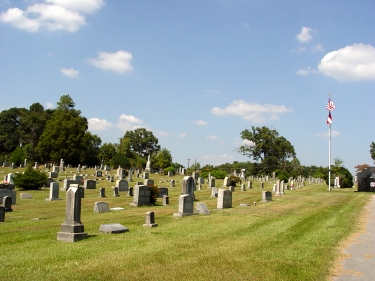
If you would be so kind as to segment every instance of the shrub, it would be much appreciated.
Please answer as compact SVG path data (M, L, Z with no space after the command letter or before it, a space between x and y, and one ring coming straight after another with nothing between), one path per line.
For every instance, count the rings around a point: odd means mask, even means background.
M240 178L232 175L229 177L231 187L232 186L236 186L236 184L241 182Z
M147 185L150 186L151 190L150 199L150 203L154 204L157 200L159 194L159 190L157 185L153 184L155 185Z
M284 180L284 183L287 183L290 177L290 174L287 172L283 170L277 170L275 173L277 178L281 181Z
M21 189L22 190L38 190L45 185L47 178L47 177L46 173L35 170L28 166L23 174L16 174L13 179L16 187Z
M227 175L227 173L225 171L217 169L215 169L211 171L211 175L217 179L224 179Z
M170 166L166 168L163 170L164 175L167 175L169 173L167 172L171 172L175 173L175 168L172 166Z

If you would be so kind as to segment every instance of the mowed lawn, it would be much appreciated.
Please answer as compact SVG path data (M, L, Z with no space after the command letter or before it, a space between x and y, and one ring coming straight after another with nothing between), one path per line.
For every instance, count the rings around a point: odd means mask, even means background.
M195 192L196 202L204 202L210 211L210 215L197 215L177 218L172 215L178 211L178 197L181 193L182 176L169 177L152 174L150 178L160 187L169 187L169 206L163 206L160 198L154 207L130 207L133 198L122 192L115 198L111 187L116 183L103 180L97 180L97 190L85 190L85 196L82 200L81 220L88 235L87 239L72 243L57 241L57 234L65 218L65 191L60 191L60 201L45 201L49 196L49 189L34 191L17 191L17 204L13 206L13 212L6 213L5 223L0 224L1 247L0 280L305 280L328 280L335 260L340 254L338 250L340 242L359 229L360 214L372 194L356 192L352 189L334 189L328 192L326 184L311 184L295 190L286 190L284 196L273 196L273 202L260 203L262 195L259 181L253 179L253 189L242 192L238 186L233 194L233 209L216 210L217 198L211 198L211 191L205 184ZM99 233L100 224L119 223L128 228L129 232L121 234L109 234ZM125 210L94 214L94 203L99 201L107 202L110 208L122 206ZM156 228L143 227L147 211L155 211ZM1 168L0 178L9 172L22 171ZM74 169L68 169L67 173L60 175L62 179L73 175ZM106 188L106 198L99 198L100 187ZM20 199L20 193L32 194L33 199ZM272 191L273 182L267 182L263 190ZM133 177L130 187L143 179ZM170 187L169 179L176 180L176 187ZM216 187L222 186L222 180L216 180ZM92 175L94 170L82 172ZM239 206L247 202L250 206Z

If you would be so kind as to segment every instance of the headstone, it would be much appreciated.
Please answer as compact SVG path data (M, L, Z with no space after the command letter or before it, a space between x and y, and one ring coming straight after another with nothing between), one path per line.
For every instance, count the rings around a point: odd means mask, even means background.
M196 210L198 214L207 215L211 214L210 213L205 203L201 202L203 203L196 203Z
M20 193L20 199L32 199L32 195L27 193Z
M226 187L231 185L230 180L230 178L229 177L225 177L224 179L223 186L225 186Z
M128 196L134 196L133 192L134 188L133 187L129 187L128 190Z
M153 186L154 184L154 180L150 179L146 179L143 181L143 185L149 186Z
M0 223L5 222L5 208L2 206L0 206Z
M181 170L181 174L184 175L186 175L186 168L182 168Z
M169 205L169 196L165 195L163 195L163 205L165 206Z
M79 184L77 181L73 180L64 179L63 186L63 190L68 190L71 185L74 184Z
M95 170L95 176L98 177L102 177L102 171L97 170L96 172Z
M143 224L143 226L148 227L155 227L159 225L156 223L155 222L155 217L154 212L150 211L145 213L145 224Z
M73 177L73 181L74 179L77 183L82 184L83 184L83 176L78 175L74 174Z
M108 204L107 202L99 201L100 202L95 202L94 205L94 213L105 213L110 211L109 208Z
M199 176L199 172L194 172L192 173L192 177L193 177L195 182L197 183L198 181Z
M16 191L14 190L4 189L0 189L0 200L4 200L2 199L7 196L11 197L12 201L12 204L15 205L16 205Z
M260 188L263 189L264 187L264 183L262 181L260 184Z
M179 206L178 213L174 213L175 218L176 217L180 217L184 216L193 215L197 213L194 213L194 195L189 194L179 195Z
M60 232L57 233L57 240L68 242L74 242L83 239L87 238L87 233L84 232L84 226L81 221L81 195L78 187L70 187L66 194L66 205L65 220L61 227Z
M13 211L12 206L12 197L8 196L4 196L3 199L3 207L5 208L5 212L9 212Z
M50 197L45 199L47 200L46 201L62 200L60 199L59 198L59 183L57 182L51 182L50 185Z
M112 224L104 224L100 225L99 232L102 233L116 234L120 233L124 233L129 231L129 229L118 223L114 223Z
M182 195L187 194L194 195L195 183L194 178L190 176L185 176L182 181Z
M51 184L54 180L52 178L48 178L47 177L46 182L44 186L45 187L50 187L50 182Z
M80 194L81 198L84 198L84 195L85 189L79 186L79 184L71 184L70 187L77 188L78 188L78 190Z
M105 188L100 188L100 192L99 197L101 198L105 198L106 197L105 192Z
M245 184L241 184L241 189L242 191L246 191L246 187Z
M96 182L95 180L91 180L87 179L89 180L84 180L83 187L86 189L96 189Z
M148 172L144 172L143 175L143 179L149 179L149 173Z
M14 184L14 178L15 174L11 173L9 173L7 177L7 180L9 184Z
M228 186L228 190L232 191L233 193L235 190L235 186Z
M148 162L147 160L145 171L147 171L151 172L151 166L150 155L148 155Z
M209 177L208 188L212 189L210 188L215 187L215 178L213 177Z
M217 207L217 209L232 208L232 191L220 188L218 192Z
M135 207L144 205L148 206L152 206L153 205L151 202L151 188L150 186L142 185L136 185L134 188L134 198L133 203L130 203L130 207L131 206Z
M272 193L269 191L262 191L262 198L261 202L265 202L272 201Z
M164 195L168 196L168 188L163 187L159 187L158 190L159 190L158 197L159 198L163 198Z
M247 185L249 189L252 189L252 181L248 181L248 185Z
M215 198L218 197L218 191L216 187L212 187L211 192L211 198Z
M170 182L170 186L173 187L175 187L175 180L172 179Z
M173 172L172 171L168 171L168 177L172 177L173 176Z
M120 196L119 193L119 188L117 187L112 187L114 192L113 195L113 196L117 197Z
M130 182L134 181L132 179L133 170L131 169L130 169L128 171L128 181Z
M365 171L357 173L357 180L358 184L357 191L375 192L375 167L368 167Z
M57 173L61 172L60 171L60 167L58 166L53 165L52 170L52 172Z
M129 187L128 185L128 181L126 180L118 180L116 181L116 185L119 189L119 192L127 192Z

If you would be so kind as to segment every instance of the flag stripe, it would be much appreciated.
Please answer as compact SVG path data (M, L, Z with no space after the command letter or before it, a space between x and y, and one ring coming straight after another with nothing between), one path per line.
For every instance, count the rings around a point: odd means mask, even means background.
M328 124L332 123L332 118L331 113L330 111L326 122Z
M334 106L332 99L331 101L330 97L327 103L326 109L330 111L333 111L331 110L335 109L335 104Z

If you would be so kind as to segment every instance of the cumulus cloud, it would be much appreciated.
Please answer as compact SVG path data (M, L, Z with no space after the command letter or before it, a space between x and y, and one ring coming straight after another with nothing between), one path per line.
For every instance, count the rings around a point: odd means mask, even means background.
M78 1L74 0L45 0L44 3L36 3L28 6L25 11L18 8L17 7L8 9L7 11L0 14L0 21L8 24L16 28L30 32L36 32L43 29L50 30L50 31L63 30L74 32L86 24L85 18L85 14L94 12L99 9L104 4L104 0L82 0Z
M122 114L119 118L118 122L116 124L117 127L124 131L129 130L133 130L140 127L144 127L142 125L143 121L131 115L128 115Z
M133 69L132 64L131 66L132 55L131 53L124 51L120 50L115 53L101 52L98 53L98 58L96 59L90 59L89 58L88 63L98 68L115 72L119 74L121 74L125 72L131 72Z
M232 115L242 117L243 120L250 121L255 123L259 123L264 122L268 120L279 120L279 114L291 112L294 110L286 108L284 105L275 105L269 104L261 105L257 103L248 103L242 100L235 100L230 103L227 107L223 108L216 107L212 108L210 112L215 115L223 116Z
M47 109L51 109L55 107L54 106L53 103L49 102L47 102L46 101L45 106Z
M206 138L210 140L213 140L217 139L217 136L211 135L206 135Z
M208 123L207 122L202 120L199 120L194 122L196 125L208 125Z
M318 133L314 136L324 138L329 138L329 132L325 132L323 133ZM336 137L341 135L341 133L337 131L333 131L332 129L331 133L331 137Z
M60 70L63 75L73 78L77 78L78 77L80 73L79 71L72 68L69 69L65 68L61 68Z
M330 76L337 80L342 81L375 80L375 48L368 44L353 44L353 45L331 52L325 55L320 62L318 68L320 72L327 76Z
M187 133L185 132L182 133L178 136L181 138L185 138L187 135Z
M313 69L310 67L307 68L298 70L296 73L298 74L296 75L304 76L308 76L310 74L316 74L320 72L315 69Z
M307 43L313 38L311 34L310 34L312 31L312 29L307 27L302 27L301 31L296 37L299 41L303 43Z
M243 146L248 147L256 145L255 144L255 143L246 139L244 139L241 144Z
M91 119L88 119L89 126L89 130L98 131L106 130L112 127L113 125L113 124L105 119L93 118L89 118Z

